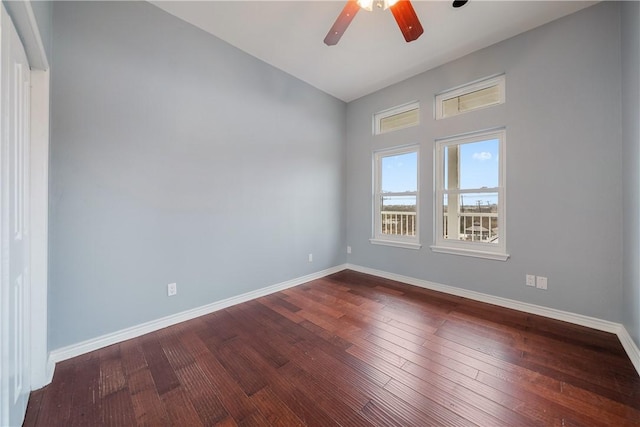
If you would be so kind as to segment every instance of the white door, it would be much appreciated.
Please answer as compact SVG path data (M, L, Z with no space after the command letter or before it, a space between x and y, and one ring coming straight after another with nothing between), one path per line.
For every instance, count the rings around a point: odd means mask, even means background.
M2 5L0 24L0 100L0 192L1 196L0 223L0 276L1 280L0 307L1 336L0 341L0 425L22 425L30 389L29 347L30 291L28 206L29 196L29 78L30 72L24 49L8 14Z

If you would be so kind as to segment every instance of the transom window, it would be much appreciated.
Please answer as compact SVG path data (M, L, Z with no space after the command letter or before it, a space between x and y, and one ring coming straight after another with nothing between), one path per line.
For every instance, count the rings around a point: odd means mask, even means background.
M419 119L420 107L418 102L413 102L385 110L374 114L374 134L377 135L405 128L415 126L419 124Z
M435 169L436 193L436 236L433 251L442 252L504 260L508 258L506 251L505 219L504 168L505 133L503 129L444 139L436 141L436 165Z
M435 99L436 105L436 119L441 119L454 116L475 110L504 103L505 101L505 76L501 75L496 77L485 79L464 85L464 86L449 90L437 95Z
M419 240L418 215L418 146L410 146L396 149L374 152L374 236L371 240L372 243L418 249L420 247Z

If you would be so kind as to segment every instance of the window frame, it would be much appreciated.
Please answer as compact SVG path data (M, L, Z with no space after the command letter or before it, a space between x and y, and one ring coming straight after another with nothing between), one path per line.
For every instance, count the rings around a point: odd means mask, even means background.
M506 103L506 78L505 74L501 74L494 76L485 78L451 89L447 90L435 95L435 119L440 120L458 116L475 111ZM498 86L500 91L500 98L498 102L489 104L467 111L460 112L447 116L443 116L443 103L448 100L492 87L493 86Z
M420 167L420 146L417 144L411 144L397 147L378 150L373 152L373 189L372 193L373 199L372 237L369 241L373 244L391 246L417 250L421 248L419 234L420 223L419 219ZM382 233L382 195L388 196L415 195L416 201L416 221L415 236L397 236ZM383 158L415 152L416 156L416 191L409 193L382 193L382 160Z
M506 231L506 130L503 126L502 128L486 130L460 135L437 139L435 143L434 166L434 184L435 188L434 213L434 243L431 247L433 252L443 253L506 261L510 256L506 250L507 237ZM444 210L443 203L444 195L479 194L485 192L498 193L498 221L499 239L497 244L473 241L463 241L444 238ZM485 141L492 139L498 139L498 188L465 189L451 190L444 188L444 148L451 146Z
M394 107L373 114L373 135L379 135L389 133L398 130L420 125L420 105L419 101L414 101ZM384 131L381 130L381 121L386 118L412 111L413 110L417 110L417 121L414 123L388 130Z

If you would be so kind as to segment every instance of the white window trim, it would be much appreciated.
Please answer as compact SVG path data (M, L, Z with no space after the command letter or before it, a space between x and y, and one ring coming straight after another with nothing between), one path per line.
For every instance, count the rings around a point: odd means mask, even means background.
M384 240L382 239L372 238L368 240L373 244L378 245L389 246L401 248L419 250L423 246L419 243L406 242L390 239Z
M506 135L505 128L499 128L444 138L436 140L434 176L435 187L434 216L434 243L431 247L433 252L467 256L496 260L506 261L510 256L506 251L507 236L506 231ZM444 193L443 166L444 156L443 151L444 147L488 139L499 139L499 169L498 188L487 190L498 192L498 207L499 241L498 245L488 243L461 241L443 238L443 206L442 202Z
M510 255L506 253L497 253L493 251L486 251L478 249L479 250L473 250L469 248L458 248L443 246L432 245L430 248L433 252L447 254L464 256L480 258L492 260L505 261L509 259ZM483 245L480 243L473 243L477 245Z
M419 145L415 144L413 145L403 146L390 149L386 149L375 151L373 157L373 228L372 233L373 237L369 240L373 244L390 246L417 250L423 246L419 243L419 230L420 226L419 215L420 171L420 156ZM405 154L415 152L417 156L417 188L415 193L416 199L416 215L417 227L415 236L394 236L386 234L382 234L381 213L381 161L383 157ZM398 195L404 195L408 193L384 193L389 196Z
M420 106L419 101L414 101L408 103L375 113L373 117L373 134L378 135L392 132L398 130L419 125L420 121ZM419 110L418 111L418 120L416 124L412 124L390 130L386 131L381 131L380 121L388 117L410 111L415 109Z
M435 95L435 106L434 110L435 114L435 119L439 120L457 116L463 114L502 104L504 104L506 100L506 81L505 74L489 77L488 77L454 88L442 92ZM445 117L443 115L443 105L444 101L494 86L497 85L500 87L500 98L499 102L481 107L465 112L460 112L456 114Z

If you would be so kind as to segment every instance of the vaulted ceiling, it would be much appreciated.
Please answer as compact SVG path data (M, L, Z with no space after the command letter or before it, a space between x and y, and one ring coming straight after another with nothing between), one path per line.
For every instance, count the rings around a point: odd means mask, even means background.
M424 34L414 42L406 43L390 11L375 8L372 12L360 10L338 44L331 47L325 45L322 40L344 6L345 1L251 1L237 0L233 1L151 1L158 7L214 35L236 47L338 98L348 102L392 84L579 10L598 2L572 1L498 1L472 0L462 7L454 10L450 1L413 1L414 8L424 28Z

